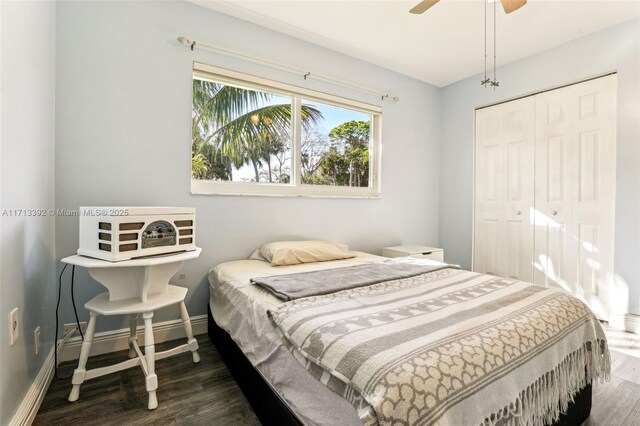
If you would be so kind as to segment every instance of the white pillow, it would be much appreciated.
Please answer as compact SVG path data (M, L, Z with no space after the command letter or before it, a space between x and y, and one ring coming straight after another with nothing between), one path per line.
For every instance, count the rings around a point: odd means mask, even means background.
M355 257L355 254L349 252L347 245L329 241L307 240L301 241L281 241L268 243L255 250L249 259L258 260L264 260L271 263L272 266L280 266L336 260L351 258Z

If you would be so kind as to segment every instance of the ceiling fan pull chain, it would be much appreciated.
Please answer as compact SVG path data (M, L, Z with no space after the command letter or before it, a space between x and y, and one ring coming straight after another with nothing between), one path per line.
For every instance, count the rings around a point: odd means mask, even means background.
M490 80L487 76L487 1L485 0L484 3L484 79L480 83L486 88L490 81Z
M494 26L494 36L493 34L494 47L493 51L494 55L493 68L493 74L494 74L492 83L490 84L493 86L494 90L499 86L499 82L497 81L496 74L496 48L497 44L496 39L497 41L496 30L496 3L495 1L493 6L494 18L493 22Z
M493 37L494 45L493 54L494 52L493 70L494 76L492 84L495 91L496 83L497 85L496 76L496 45L497 47L496 38L496 2L494 2L493 7L494 17L493 21L494 27L494 33Z

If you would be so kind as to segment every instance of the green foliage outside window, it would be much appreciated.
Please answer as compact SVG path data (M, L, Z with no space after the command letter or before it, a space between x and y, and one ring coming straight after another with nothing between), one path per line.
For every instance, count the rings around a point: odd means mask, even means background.
M244 166L250 166L253 170L252 176L246 180L254 182L289 183L291 178L291 102L276 104L272 103L283 98L268 93L238 88L208 81L193 79L192 131L192 175L194 179L234 181L234 173ZM301 109L302 137L301 146L301 171L302 183L320 185L369 187L369 156L370 122L351 120L338 125L325 134L318 127L323 118L321 110L313 105L302 104Z

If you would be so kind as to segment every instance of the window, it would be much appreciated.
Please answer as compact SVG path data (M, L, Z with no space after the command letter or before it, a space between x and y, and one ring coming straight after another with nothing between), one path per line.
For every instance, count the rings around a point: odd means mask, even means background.
M380 131L381 111L379 107L196 63L194 63L192 112L192 126L191 193L210 194L375 197L380 197Z

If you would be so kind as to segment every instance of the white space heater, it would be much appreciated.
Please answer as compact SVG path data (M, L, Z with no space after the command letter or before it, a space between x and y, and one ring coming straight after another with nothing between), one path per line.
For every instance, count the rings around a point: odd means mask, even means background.
M80 207L79 218L79 247L77 254L114 262L155 255L195 250L195 233L196 229L194 208L176 207Z

